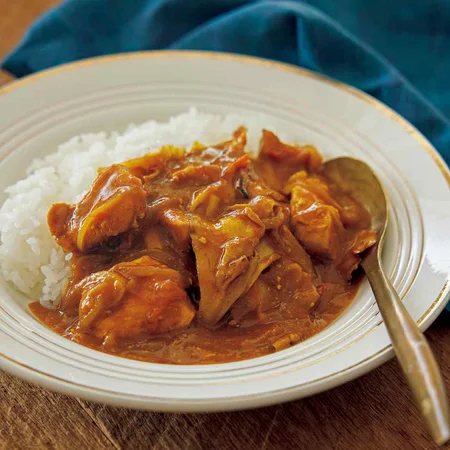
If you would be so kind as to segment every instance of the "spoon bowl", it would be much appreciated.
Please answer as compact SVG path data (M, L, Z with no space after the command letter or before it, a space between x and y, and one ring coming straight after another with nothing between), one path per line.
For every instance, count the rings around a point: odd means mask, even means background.
M347 192L351 193L352 197L366 208L372 217L371 227L378 232L378 244L382 243L388 220L388 212L387 197L380 182L369 166L361 160L348 157L341 157L327 161L324 165L326 176L333 181Z

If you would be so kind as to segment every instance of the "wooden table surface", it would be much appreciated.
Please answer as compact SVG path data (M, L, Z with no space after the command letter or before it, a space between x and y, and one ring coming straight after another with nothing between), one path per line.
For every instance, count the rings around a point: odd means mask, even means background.
M305 449L310 450L347 449L431 449L436 448L431 442L403 379L396 361L392 360L366 376L340 387L304 400L251 411L208 414L175 414L146 412L115 408L60 395L29 384L5 373L0 373L0 448L5 450L48 449L175 449ZM0 0L0 58L14 47L32 21L48 8L56 4L56 0ZM444 312L426 333L444 374L447 389L450 393L450 313ZM0 70L0 85L13 78Z

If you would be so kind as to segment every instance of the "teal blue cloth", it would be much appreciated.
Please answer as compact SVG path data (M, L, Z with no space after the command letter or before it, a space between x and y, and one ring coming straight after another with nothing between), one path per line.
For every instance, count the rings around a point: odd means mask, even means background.
M2 67L19 77L66 62L103 54L154 49L198 49L240 53L279 60L317 71L354 86L376 97L394 109L411 122L433 143L449 165L450 158L450 0L257 0L253 1L235 0L68 0L39 19L31 28L20 45L2 62Z

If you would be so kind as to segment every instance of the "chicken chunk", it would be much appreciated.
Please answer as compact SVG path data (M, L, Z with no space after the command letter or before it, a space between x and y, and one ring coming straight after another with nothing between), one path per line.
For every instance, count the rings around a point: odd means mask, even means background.
M220 166L214 164L204 165L194 165L192 164L173 172L170 176L171 182L179 186L185 187L186 186L200 186L210 184L210 183L219 181L221 172Z
M232 306L231 313L232 318L239 321L243 325L257 321L284 320L292 317L305 316L319 298L322 284L320 278L315 272L308 255L287 228L284 226L279 229L269 231L261 242L265 244L267 248L277 252L279 257L258 279L248 292L244 295Z
M224 165L221 174L222 179L194 192L188 209L195 214L199 214L207 218L213 218L218 216L223 210L226 207L234 202L236 197L236 180L242 170L246 169L249 163L249 155L244 155L235 160Z
M159 216L159 223L166 229L178 248L182 251L187 251L190 245L190 219L186 214L179 210L170 208L161 212Z
M253 168L253 164L251 164L248 170L242 173L238 179L236 183L236 187L244 199L251 199L258 196L263 196L271 198L276 201L286 201L286 197L279 192L274 190L266 185L262 179L256 172Z
M294 146L283 143L279 139L275 134L268 130L264 130L261 138L259 155L254 162L256 171L269 187L282 193L284 185L291 175L303 169L313 172L320 168L322 161L322 157L315 147L310 145L302 146Z
M236 204L229 208L229 210L241 210L250 207L256 213L263 223L267 231L268 230L277 228L288 222L290 215L288 205L276 201L270 197L261 195L258 195L250 200L247 204Z
M287 256L299 264L306 273L313 275L315 274L313 264L309 255L303 247L297 240L286 225L284 225L272 230L271 230L268 236L272 242L272 246L275 248L279 248L279 252Z
M367 249L373 246L377 241L377 231L370 229L363 229L356 234L354 240L350 244L348 250L344 254L342 259L337 266L339 272L343 279L347 281L351 279L352 273L356 270L360 263L361 259L359 255Z
M70 205L59 203L52 206L48 213L47 219L50 230L60 246L66 251L74 251L85 252L102 243L111 237L116 236L136 226L138 219L142 218L145 212L146 195L140 179L131 174L129 170L120 165L113 165L104 171L98 176L90 190L77 205Z
M328 191L328 186L320 178L313 176L305 176L301 178L297 178L291 190L291 204L292 224L296 238L301 242L308 252L316 256L327 259L335 259L338 253L340 242L344 229L337 204L330 197Z
M234 211L227 214L213 224L205 221L197 220L193 226L192 242L195 255L201 296L199 314L201 321L208 326L213 326L217 324L235 301L251 287L262 271L278 258L277 254L259 242L266 231L264 225L258 216L249 207L239 211Z
M290 203L292 216L291 223L296 237L305 247L309 253L323 259L332 260L342 258L346 261L341 266L345 279L349 279L352 271L359 263L358 253L371 246L376 242L376 232L365 227L370 227L370 217L367 211L359 204L320 175L310 175L302 170L292 176L286 185L286 189L292 194ZM347 242L353 232L357 234L354 242ZM345 232L352 229L351 234Z
M244 326L257 322L266 322L305 317L321 296L321 285L316 286L312 276L304 270L299 264L288 257L282 256L271 265L258 279L248 292L236 301L231 310L231 317Z
M212 218L217 216L223 209L227 205L232 204L235 198L235 190L232 184L225 180L221 180L219 181L199 190L195 192L189 206L189 211L196 214L201 215L207 218Z
M245 146L247 142L247 132L246 128L241 126L236 130L234 131L232 139L213 146L213 148L224 150L225 155L229 158L237 158L243 155Z
M166 145L156 152L151 152L143 156L126 161L122 164L134 175L140 178L152 179L165 169L165 168L169 162L181 160L185 155L185 150L186 149L170 145Z
M144 333L154 335L185 327L192 321L195 311L185 291L187 284L178 272L149 257L143 257L136 260L117 264L107 271L96 272L72 287L66 295L78 298L79 302L79 329L84 330L89 329L107 345L112 345L121 339L133 339Z
M167 229L159 225L155 225L148 229L145 233L143 237L145 247L145 254L155 259L173 269L179 272L181 276L191 284L196 277L195 263L192 259L190 249L190 235L188 235L189 242L187 247L182 247L174 242L170 234Z

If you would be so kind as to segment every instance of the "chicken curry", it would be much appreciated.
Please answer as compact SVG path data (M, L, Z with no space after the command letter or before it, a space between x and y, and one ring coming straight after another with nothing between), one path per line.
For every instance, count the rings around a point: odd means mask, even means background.
M246 151L246 128L240 127L229 141L208 147L196 142L189 151L172 146L164 146L159 151L101 169L89 192L76 204L55 203L47 214L50 231L64 251L71 253L71 275L56 309L48 309L35 302L30 305L31 311L45 324L64 336L83 345L119 356L158 363L197 364L227 362L251 358L286 348L315 334L332 322L352 300L359 285L351 278L360 261L359 254L375 243L377 235L370 227L370 216L365 209L325 176L321 156L313 146L294 146L283 143L271 131L263 130L258 156L252 158Z

